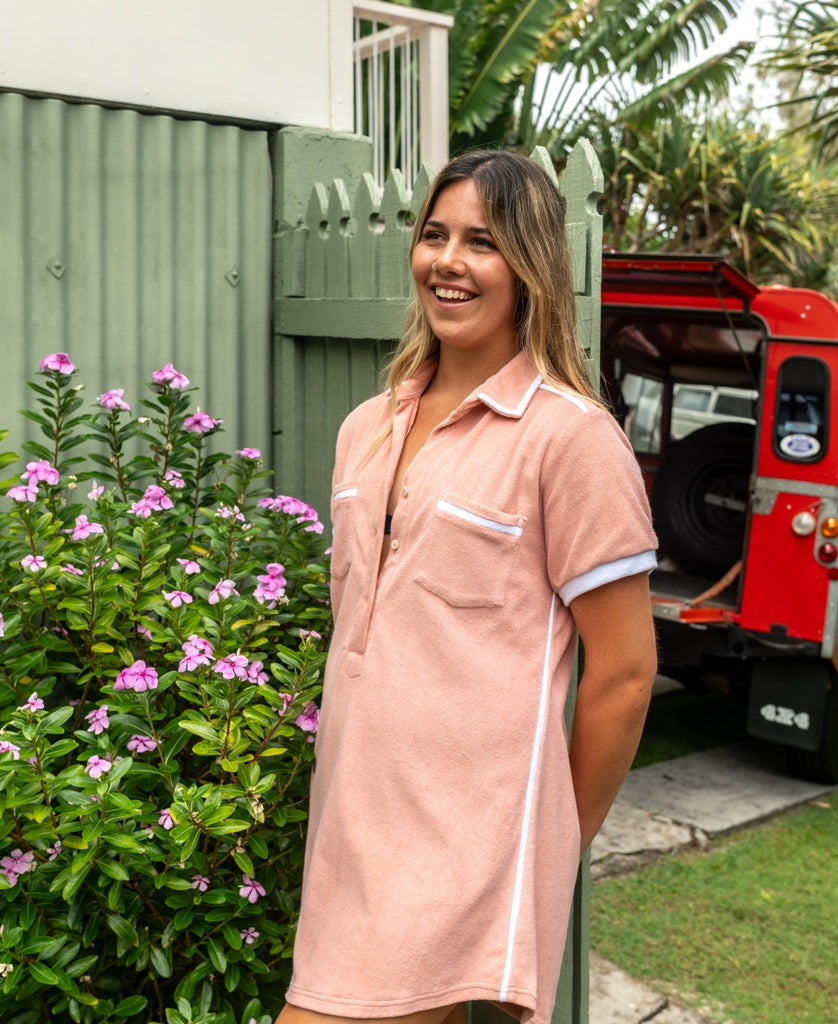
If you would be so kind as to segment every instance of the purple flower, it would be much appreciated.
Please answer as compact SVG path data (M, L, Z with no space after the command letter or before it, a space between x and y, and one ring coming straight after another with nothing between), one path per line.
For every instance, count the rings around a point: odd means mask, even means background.
M101 496L104 491L104 485L98 485L95 479L91 481L91 489L87 496L90 500L95 501Z
M248 676L248 659L244 656L240 654L229 655L218 660L213 667L214 671L229 680L235 678L246 679Z
M254 597L258 602L267 604L269 608L274 608L284 595L284 591L287 581L283 574L284 566L279 563L269 563L266 567L266 574L257 576L258 584L254 591Z
M114 690L130 689L136 692L143 692L147 690L156 689L158 685L158 673L153 667L147 666L144 660L139 659L119 673L114 684Z
M160 814L158 820L158 824L168 831L172 829L175 825L175 821L171 813L171 809L166 807Z
M321 635L318 631L304 629L300 629L299 632L300 638L304 640L313 640L322 639Z
M38 695L36 691L33 691L32 693L24 704L18 707L19 711L27 710L33 712L43 710L45 706L43 700Z
M319 710L313 702L308 702L304 707L302 713L295 719L295 723L302 731L314 733L317 731L319 724Z
M0 740L0 754L7 753L12 753L12 760L19 760L20 747L7 740Z
M47 567L46 559L42 556L33 554L29 554L21 559L21 567L33 573L43 569Z
M185 485L182 475L178 471L171 469L164 474L164 482L176 489L182 489Z
M55 353L43 357L39 365L39 372L43 373L54 372L68 375L75 372L76 368L66 353Z
M258 506L266 508L273 511L295 516L297 523L310 523L305 529L308 532L323 533L323 525L319 520L318 514L314 508L295 497L283 495L278 495L273 498L264 498L257 501Z
M158 745L156 740L151 737L140 734L132 734L127 743L127 749L135 753L139 754L152 751L156 749Z
M188 575L199 574L201 571L200 565L196 561L184 558L177 558L176 560L183 568L185 574Z
M53 486L58 484L59 480L59 475L58 470L54 467L45 459L42 459L37 462L31 462L27 463L25 472L21 477L31 485L35 483L43 482Z
M19 502L28 502L33 503L37 500L38 492L37 484L28 483L24 485L16 485L12 487L6 492L8 497Z
M266 890L255 879L251 879L247 874L242 874L243 885L239 889L239 896L246 899L251 903L257 902L259 898L266 895Z
M0 638L4 637L5 634L4 630L5 626L3 616L0 612Z
M263 669L263 663L260 659L252 662L248 665L247 672L247 677L250 682L257 685L261 685L269 680L269 676Z
M54 861L60 855L62 848L61 840L57 840L53 846L47 849L48 859L50 861Z
M206 892L210 884L210 879L200 874L196 874L192 877L191 888L196 889L201 892Z
M182 647L185 657L179 662L179 672L190 672L203 665L210 665L212 657L214 653L212 644L207 640L192 633Z
M136 633L140 636L151 641L152 637L152 633L150 629L140 624L137 624L136 629Z
M70 563L67 563L61 567L61 571L69 573L78 576L84 575L84 571L74 566Z
M117 411L130 411L130 407L123 399L124 389L112 389L99 396L97 400L100 405L107 409Z
M159 384L167 385L173 389L181 389L189 386L189 379L174 368L171 362L160 369L152 372L152 382Z
M261 935L254 927L248 927L240 931L240 937L248 945L252 944Z
M76 519L72 537L73 541L84 540L96 534L100 534L104 532L104 528L99 524L94 522L90 522L85 514L80 514Z
M210 593L208 597L208 602L213 605L218 603L222 599L226 599L234 595L237 596L239 592L235 589L234 581L229 579L222 579L216 585Z
M221 419L214 419L198 408L195 415L188 417L184 420L184 428L188 431L203 434L208 433L225 422Z
M259 449L250 447L246 447L235 451L235 454L243 458L254 460L261 458L261 453Z
M235 518L237 521L244 522L245 518L237 505L230 509L221 504L215 514L216 517L224 519Z
M164 592L163 597L173 608L178 608L182 605L192 603L193 597L187 592L179 590L168 592Z
M95 754L90 757L84 770L91 778L96 779L111 769L112 765L112 761L106 758L102 758Z
M89 722L89 731L95 735L99 735L108 728L110 724L108 716L108 706L104 704L88 713L85 717L85 721Z

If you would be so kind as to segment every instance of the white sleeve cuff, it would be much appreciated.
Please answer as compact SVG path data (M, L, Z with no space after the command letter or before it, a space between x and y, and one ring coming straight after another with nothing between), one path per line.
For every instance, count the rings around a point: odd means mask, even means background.
M580 595L610 582L643 572L651 572L657 565L655 551L649 550L598 566L568 581L559 591L559 596L565 606Z

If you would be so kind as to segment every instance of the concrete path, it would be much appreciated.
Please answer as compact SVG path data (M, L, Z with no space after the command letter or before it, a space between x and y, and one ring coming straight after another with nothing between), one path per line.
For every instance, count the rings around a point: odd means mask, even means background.
M661 855L691 845L707 846L711 837L751 825L832 791L835 787L810 783L786 775L784 751L753 741L744 742L638 769L629 774L607 819L591 850L591 870L593 879L634 869ZM589 1023L597 1024L722 1024L680 1006L592 953Z

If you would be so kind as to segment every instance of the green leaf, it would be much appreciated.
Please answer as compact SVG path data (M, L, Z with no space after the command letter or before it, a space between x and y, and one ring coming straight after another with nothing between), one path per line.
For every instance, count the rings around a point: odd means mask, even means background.
M131 877L128 871L118 862L114 860L100 859L97 865L100 871L107 876L118 881L128 881Z
M41 984L46 985L55 986L59 985L59 975L51 968L45 964L37 961L30 964L28 969L32 977Z
M181 729L198 736L211 741L220 742L221 738L218 732L207 722L181 719L177 724Z
M118 1017L129 1017L139 1013L144 1010L148 1003L147 997L140 995L134 995L121 1000L113 1009L113 1014Z
M254 867L251 859L244 850L235 850L233 854L234 861L236 865L243 873L253 877L255 873Z
M107 918L108 925L115 935L126 944L130 946L135 946L139 945L139 938L135 928L132 922L121 916L114 914L109 914Z
M172 964L169 958L163 950L159 947L154 945L149 945L149 954L152 965L158 976L165 978L171 977L172 973Z
M227 965L227 961L221 946L215 938L208 936L206 940L206 944L207 950L210 960L215 968L220 974L225 972Z

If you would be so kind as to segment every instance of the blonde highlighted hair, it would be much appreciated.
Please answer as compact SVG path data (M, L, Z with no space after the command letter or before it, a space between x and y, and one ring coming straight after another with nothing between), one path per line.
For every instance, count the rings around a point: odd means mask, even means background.
M602 404L587 373L584 351L578 339L571 259L565 236L564 202L547 173L533 161L518 153L478 149L466 152L452 159L439 173L430 188L416 222L410 249L411 256L440 194L451 184L467 180L474 181L494 243L518 279L519 293L516 320L519 350L527 349L537 370L548 382L569 387L595 403ZM399 385L416 372L424 362L438 351L438 345L418 297L413 298L403 336L385 373L393 398Z

